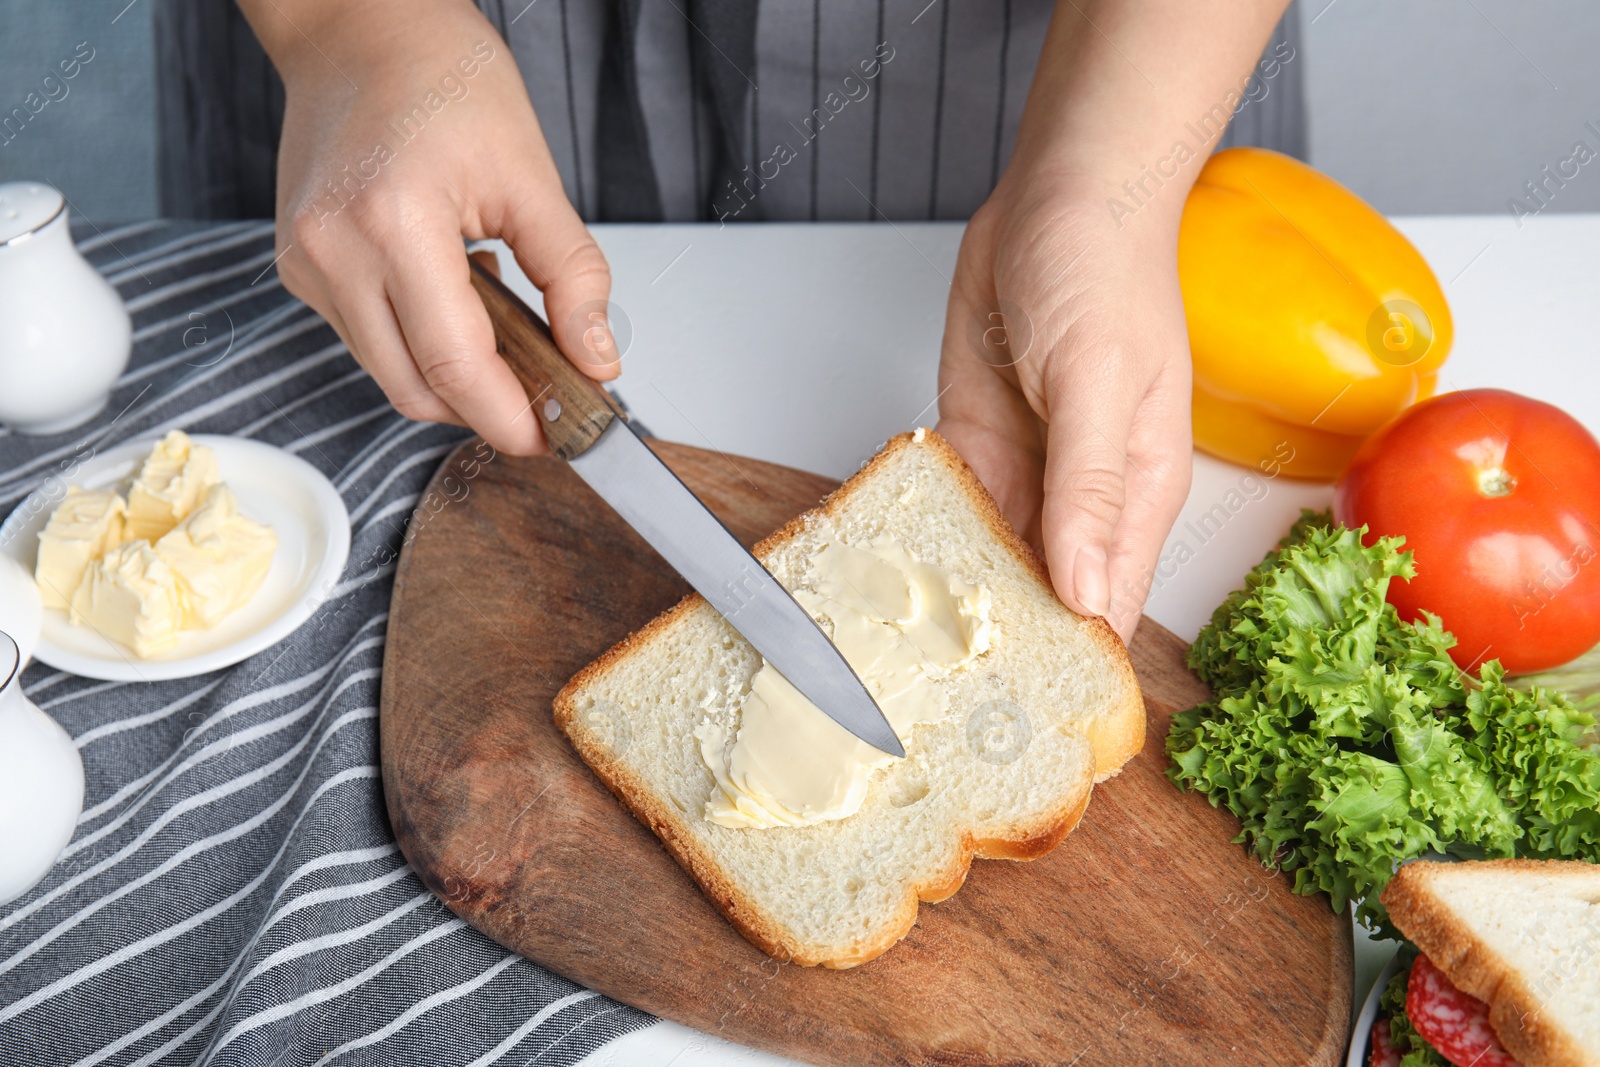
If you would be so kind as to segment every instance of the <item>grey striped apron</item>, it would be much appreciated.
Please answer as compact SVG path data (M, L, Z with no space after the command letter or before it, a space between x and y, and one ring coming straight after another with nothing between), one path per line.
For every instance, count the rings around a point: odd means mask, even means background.
M1052 10L1054 0L763 0L613 0L480 0L516 57L570 198L586 218L610 221L965 219L983 202L1008 160ZM1218 144L1255 143L1305 157L1301 68L1296 66L1298 13L1292 8L1277 28L1231 127ZM731 164L723 160L725 142L733 145Z
M857 221L967 218L991 190L1010 153L1054 0L560 0L477 0L511 47L573 205L589 221ZM162 206L171 217L270 218L282 88L234 6L207 0L170 0L156 9ZM1299 14L1293 4L1277 28L1226 134L1203 148L1253 143L1305 158L1307 145Z

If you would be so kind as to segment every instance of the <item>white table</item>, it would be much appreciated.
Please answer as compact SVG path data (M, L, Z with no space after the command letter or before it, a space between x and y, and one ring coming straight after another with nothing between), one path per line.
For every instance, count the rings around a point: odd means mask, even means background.
M614 271L614 299L631 329L619 389L637 417L661 437L845 478L895 432L934 422L935 376L948 282L962 228L955 224L602 226L595 229ZM1455 315L1456 343L1441 379L1441 390L1499 385L1558 404L1600 433L1600 378L1593 324L1600 301L1600 274L1592 258L1600 244L1600 215L1545 215L1518 226L1503 216L1398 218L1397 224L1421 249L1443 284ZM1184 527L1237 486L1245 470L1197 454L1192 491L1165 551L1186 538L1195 556L1152 594L1146 613L1189 640L1219 602L1282 534L1303 506L1326 506L1330 488L1278 479L1205 543ZM606 1047L583 1062L594 1067L721 1067L792 1062L664 1022ZM1356 995L1358 1004L1393 948L1357 932ZM537 294L513 267L506 275L526 298Z

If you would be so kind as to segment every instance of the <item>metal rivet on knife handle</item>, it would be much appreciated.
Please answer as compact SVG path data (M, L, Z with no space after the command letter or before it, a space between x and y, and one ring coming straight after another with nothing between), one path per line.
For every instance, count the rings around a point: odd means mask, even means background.
M606 392L571 363L557 347L546 323L506 286L476 262L471 263L471 282L483 301L494 327L497 349L522 384L532 405L543 399L544 430L552 452L569 461L587 450L617 415Z

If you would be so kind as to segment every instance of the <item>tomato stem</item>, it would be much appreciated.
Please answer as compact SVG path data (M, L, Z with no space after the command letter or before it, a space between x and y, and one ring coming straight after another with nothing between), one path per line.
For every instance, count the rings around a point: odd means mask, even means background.
M1479 492L1488 497L1495 498L1507 496L1515 489L1517 482L1514 476L1501 466L1479 471L1478 478Z

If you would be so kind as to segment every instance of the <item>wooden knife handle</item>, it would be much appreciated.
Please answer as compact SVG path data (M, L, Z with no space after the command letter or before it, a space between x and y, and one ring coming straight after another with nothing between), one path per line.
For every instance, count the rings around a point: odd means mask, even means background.
M477 262L471 262L471 280L490 315L496 339L496 348L525 388L533 415L539 419L552 452L569 461L590 447L618 413L604 389L574 366L557 346L547 324L509 288Z

